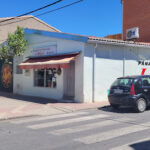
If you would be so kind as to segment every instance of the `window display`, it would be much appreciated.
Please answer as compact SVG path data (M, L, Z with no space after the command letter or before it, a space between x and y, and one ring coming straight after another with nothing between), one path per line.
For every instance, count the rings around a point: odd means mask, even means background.
M51 69L47 69L35 70L34 73L34 79L35 83L34 81L34 86L43 87L56 88L57 85L56 82L57 84L56 79L56 75L57 73L55 68Z

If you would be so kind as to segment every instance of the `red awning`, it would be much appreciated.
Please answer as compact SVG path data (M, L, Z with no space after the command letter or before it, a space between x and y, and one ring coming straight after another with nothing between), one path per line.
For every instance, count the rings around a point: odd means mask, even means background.
M32 58L27 59L26 61L21 63L22 64L19 64L20 69L41 69L56 68L68 68L70 61L75 60L75 56L78 55L77 53L75 54L61 55L48 57Z

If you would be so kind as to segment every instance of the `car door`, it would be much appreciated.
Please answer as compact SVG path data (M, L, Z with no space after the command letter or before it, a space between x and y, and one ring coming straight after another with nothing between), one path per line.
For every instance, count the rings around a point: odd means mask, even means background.
M142 80L140 79L136 79L134 80L135 86L135 91L136 95L139 94L143 93L142 84Z
M148 99L150 103L150 77L143 77L142 80L142 87L143 93Z

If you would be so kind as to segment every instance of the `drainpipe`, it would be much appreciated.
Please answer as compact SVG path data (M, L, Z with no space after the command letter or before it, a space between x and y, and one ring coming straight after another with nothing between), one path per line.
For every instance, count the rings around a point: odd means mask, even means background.
M123 41L123 37L124 25L124 1L122 0L122 39Z
M125 49L123 47L123 78L125 75Z
M92 80L92 100L93 104L95 101L95 64L96 54L97 42L96 44L93 51L93 70L92 74L93 72L92 77L93 77Z
M124 0L122 0L122 39L123 41L123 37L124 31L123 33L124 29ZM123 78L125 75L125 48L123 48Z

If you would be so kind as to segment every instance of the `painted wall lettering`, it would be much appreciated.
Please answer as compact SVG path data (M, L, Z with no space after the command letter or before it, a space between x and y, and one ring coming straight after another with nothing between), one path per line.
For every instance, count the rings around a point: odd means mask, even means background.
M148 61L142 60L143 61L139 60L141 61L138 61L138 65L146 66L150 66L150 61Z
M141 74L142 75L144 75L145 74L146 68L143 68Z

